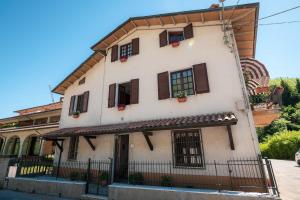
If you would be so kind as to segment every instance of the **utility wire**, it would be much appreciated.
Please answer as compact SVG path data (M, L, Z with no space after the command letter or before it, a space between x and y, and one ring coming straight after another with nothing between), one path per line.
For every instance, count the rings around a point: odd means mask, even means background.
M262 26L267 25L276 25L287 24L296 23L300 23L300 19L299 21L287 21L279 22L265 23L257 24Z
M234 8L233 7L233 12L232 12L230 17L229 20L231 20L235 12L236 8L239 4L240 0L237 0L237 2Z
M268 18L282 14L290 11L296 9L300 8L300 4L299 6L296 6L286 10L275 13L265 17L260 18L259 20L267 19Z

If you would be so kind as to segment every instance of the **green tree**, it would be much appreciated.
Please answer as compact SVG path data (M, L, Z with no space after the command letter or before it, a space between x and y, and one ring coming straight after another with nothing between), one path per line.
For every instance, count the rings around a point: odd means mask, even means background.
M282 79L280 85L281 83L281 85L284 89L284 91L282 95L282 99L284 107L285 106L291 105L294 106L297 102L298 104L299 99L298 98L298 94L296 90L289 84L288 83L288 82Z

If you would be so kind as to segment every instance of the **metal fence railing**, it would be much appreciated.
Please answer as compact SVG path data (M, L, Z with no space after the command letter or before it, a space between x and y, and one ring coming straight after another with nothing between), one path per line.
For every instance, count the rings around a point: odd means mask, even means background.
M204 166L200 167L176 166L171 161L167 162L147 161L129 161L125 167L114 168L114 160L108 160L102 161L89 159L87 162L76 161L63 162L57 163L50 159L41 158L37 159L11 159L10 166L14 166L17 168L16 173L16 177L50 177L58 179L65 179L73 181L82 181L86 183L86 193L97 194L108 194L107 186L113 182L120 182L137 185L147 185L169 187L176 187L197 188L222 190L269 193L279 197L279 193L271 163L268 159L234 159L226 161L214 161L210 162L206 161Z

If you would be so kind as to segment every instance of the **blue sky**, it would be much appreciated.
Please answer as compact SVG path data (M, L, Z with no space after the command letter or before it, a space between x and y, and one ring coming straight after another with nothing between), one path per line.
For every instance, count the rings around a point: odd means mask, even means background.
M0 0L0 67L2 75L0 81L0 118L14 115L13 111L24 108L50 103L51 101L48 85L55 86L62 80L87 57L92 53L90 47L121 23L130 17L188 10L207 8L217 0L131 0L102 1L98 0L22 0ZM300 77L300 67L298 63L300 42L299 36L300 32L300 23L282 25L260 26L258 31L257 48L256 58L266 65L272 77ZM262 0L260 10L260 17L299 5L299 0L278 1ZM263 23L300 20L300 9L261 21ZM225 5L235 5L237 0L226 0ZM240 0L240 4L256 2L252 1ZM54 99L58 100L60 96L56 95Z

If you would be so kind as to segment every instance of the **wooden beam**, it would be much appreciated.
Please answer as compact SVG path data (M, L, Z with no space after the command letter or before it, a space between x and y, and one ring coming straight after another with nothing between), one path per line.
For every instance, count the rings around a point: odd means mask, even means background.
M159 15L159 19L161 26L164 26L164 24L161 17Z
M58 141L60 140L54 140L56 146L59 148L60 152L63 152L63 145L59 144ZM63 144L63 142L65 140L61 140Z
M174 17L172 16L170 16L172 21L174 25L176 25L176 21Z
M253 9L249 11L236 17L231 20L233 22L237 21L244 18L255 11L255 9Z
M92 149L94 152L95 150L95 146L92 142L91 139L95 139L97 137L95 136L84 136L85 139L89 145Z
M121 29L126 35L128 33L126 29L123 27L121 27Z
M105 50L98 50L96 51L102 55L102 56L106 56L107 55Z
M138 26L132 21L129 22L136 28Z
M235 149L232 133L231 126L229 125L225 126L227 127L227 130L230 144L231 150L235 150Z
M148 27L150 27L150 24L148 20L146 19L144 19L144 20Z
M205 18L204 13L201 13L201 18L203 24L205 22Z
M150 150L153 151L153 145L149 137L149 136L153 136L153 133L151 132L143 132L143 134L145 138Z
M189 19L187 15L184 15L186 23L188 24L189 23Z

